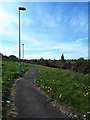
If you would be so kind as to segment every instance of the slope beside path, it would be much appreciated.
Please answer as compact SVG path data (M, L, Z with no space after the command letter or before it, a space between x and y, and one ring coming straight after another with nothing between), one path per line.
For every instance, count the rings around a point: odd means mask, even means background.
M39 91L38 92L36 85L35 87L34 81L38 73L38 69L32 68L30 68L25 74L23 77L22 76L18 82L17 80L16 86L16 90L15 101L17 112L18 113L16 117L17 118L66 118L66 120L69 118L66 114L62 113L58 107L52 105L48 100L48 98Z

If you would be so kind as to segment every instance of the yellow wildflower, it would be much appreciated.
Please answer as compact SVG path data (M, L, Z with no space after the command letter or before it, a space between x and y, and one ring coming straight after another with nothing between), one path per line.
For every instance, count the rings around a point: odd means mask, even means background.
M3 81L0 82L3 83Z
M88 92L85 94L88 95Z
M10 80L10 78L7 79Z

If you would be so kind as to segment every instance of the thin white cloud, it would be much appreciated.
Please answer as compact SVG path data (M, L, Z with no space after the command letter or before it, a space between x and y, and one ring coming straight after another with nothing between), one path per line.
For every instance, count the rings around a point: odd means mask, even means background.
M42 44L42 42L34 38L34 36L30 35L23 35L22 33L21 38L21 40L26 44L32 46L37 46L37 47Z
M76 43L80 43L85 40L88 40L88 37L83 37L85 38L81 38L75 41Z
M11 36L17 32L17 29L15 29L15 25L18 25L18 18L13 14L9 13L3 9L5 8L0 5L0 17L1 15L0 20L0 36Z
M18 46L16 45L12 45L12 48L11 45L5 46L1 45L3 46L0 46L0 52L4 54L5 55L9 56L10 55L14 55L18 56Z
M86 18L83 12L80 12L80 13L73 17L72 17L70 21L71 25L75 27L75 26L82 27L86 26L88 22L89 21L85 21L89 19L86 19Z
M38 59L43 57L43 58L47 59L51 58L49 59L59 59L59 58L62 53L64 54L66 59L77 58L82 57L86 57L84 58L88 57L88 50L87 46L82 47L80 43L79 45L76 39L76 41L72 43L60 43L60 45L56 45L55 47L55 45L51 46L52 45L46 46L44 46L40 47L39 45L36 47L32 46L34 47L30 47L28 48L25 44L25 51L31 51L31 52L27 54L29 55L25 55L25 58L28 59ZM18 46L10 46L6 47L1 47L1 50L0 51L3 51L1 52L7 55L13 54L17 56L18 58ZM77 39L81 41L78 42L82 42L83 39L84 41L87 37L83 38ZM36 52L32 54L32 50L34 52L36 49L37 53ZM47 50L47 52L42 52L43 49L44 51ZM39 54L38 51L41 51ZM58 55L57 53L58 51Z
M58 23L59 17L55 19L55 17L51 16L50 13L49 14L46 10L44 13L44 17L40 18L40 20L42 24L43 27L52 27L50 28L55 27L59 26L58 25ZM43 16L43 11L39 11L38 13L37 11L38 17L40 16Z
M42 58L47 59L55 59L55 58L59 59L60 56L56 55L58 54L53 54L53 52L44 52L40 54L37 54L25 55L25 58L28 59L38 59Z
M63 50L61 54L61 50L60 53L59 55L59 53L57 54L56 55L55 51L49 52L45 52L39 53L41 54L36 53L29 55L25 55L25 58L28 59L38 59L42 58L47 59L60 59L60 58L62 54L63 52L65 59L77 59L81 57L88 58L88 49L87 48L85 49L81 49L80 51L80 49L76 51L69 53L68 52L66 53L65 54Z

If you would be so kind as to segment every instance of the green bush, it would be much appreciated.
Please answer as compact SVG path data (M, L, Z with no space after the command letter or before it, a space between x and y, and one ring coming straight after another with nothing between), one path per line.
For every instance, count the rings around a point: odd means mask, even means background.
M75 62L72 68L74 70L72 71L83 73L87 74L85 73L90 73L90 61L88 60L79 60Z
M10 61L17 61L19 59L14 55L10 55L9 58Z

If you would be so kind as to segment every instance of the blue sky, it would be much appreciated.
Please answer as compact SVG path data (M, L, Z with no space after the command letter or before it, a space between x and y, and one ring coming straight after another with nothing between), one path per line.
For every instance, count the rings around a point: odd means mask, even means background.
M25 7L28 10L24 11L21 11L21 44L24 43L25 49L25 58L28 59L37 59L41 58L48 59L60 59L62 53L63 55L64 53L65 59L77 59L81 57L88 58L88 3L78 2L50 2L41 2L43 3L37 2L21 2L23 3L17 2L12 3L10 2L1 2L0 5L0 16L2 16L0 19L0 39L1 43L0 48L0 52L6 55L10 55L12 54L17 56L18 58L18 31L19 33L18 27L19 23L18 22L18 7L21 6Z

